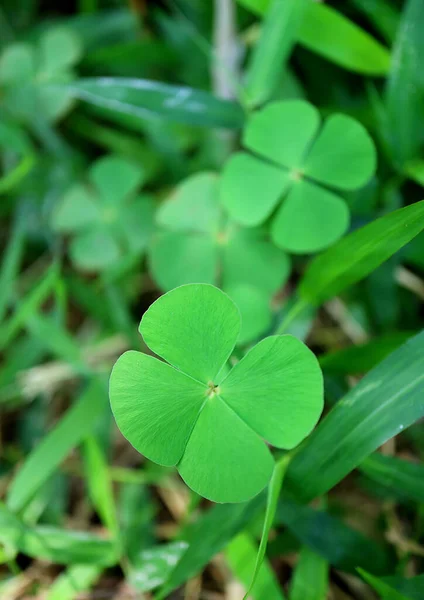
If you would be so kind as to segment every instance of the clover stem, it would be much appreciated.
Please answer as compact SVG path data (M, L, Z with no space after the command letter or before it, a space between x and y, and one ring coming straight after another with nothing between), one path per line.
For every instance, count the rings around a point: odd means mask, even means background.
M289 310L282 320L280 324L277 328L275 334L279 335L283 334L287 329L288 327L293 321L308 305L306 301L302 299L297 299L293 306Z
M255 583L264 559L265 554L268 542L269 533L274 519L279 497L286 472L293 455L293 453L286 453L275 464L273 473L268 488L267 504L264 522L261 539L256 560L255 567L251 583L243 599L247 600Z

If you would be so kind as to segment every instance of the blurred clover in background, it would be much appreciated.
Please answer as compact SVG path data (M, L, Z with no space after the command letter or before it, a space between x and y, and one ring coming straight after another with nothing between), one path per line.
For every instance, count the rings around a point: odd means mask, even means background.
M331 190L352 191L365 185L374 173L376 165L376 155L373 142L366 130L360 123L350 117L340 114L333 114L327 118L322 126L318 110L311 104L301 100L271 103L254 114L248 121L243 133L243 145L252 153L240 152L232 155L224 168L221 189L222 202L233 219L244 226L258 226L271 217L271 236L274 243L282 249L295 254L317 252L331 245L345 233L349 225L349 210L345 200Z
M74 102L66 88L56 84L62 84L69 83L75 77L74 68L82 56L82 46L78 37L71 30L64 27L57 27L45 30L36 43L18 42L7 46L0 55L0 108L19 121L26 123L33 121L34 117L53 122L63 116Z
M143 168L123 158L112 156L106 156L95 162L88 171L87 182L77 183L70 188L52 212L51 225L56 232L70 235L69 254L76 267L85 271L103 271L115 266L124 259L141 255L146 248L154 227L154 201L150 196L138 193L143 181Z
M219 284L236 302L242 314L242 326L239 343L251 341L270 327L272 320L271 298L287 280L290 273L290 262L286 253L275 246L270 240L265 227L245 228L230 220L219 203L219 175L204 172L191 176L181 183L159 208L156 215L156 221L159 229L153 237L149 249L149 263L153 277L164 291L168 291L180 285L188 283L204 283Z

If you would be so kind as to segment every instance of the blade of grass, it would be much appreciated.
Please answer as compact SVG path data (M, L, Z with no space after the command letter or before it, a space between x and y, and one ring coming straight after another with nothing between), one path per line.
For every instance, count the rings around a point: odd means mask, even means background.
M116 509L108 465L104 455L95 437L90 435L84 440L83 447L83 454L86 476L86 480L90 496L94 506L102 521L112 535L116 538L119 532Z
M351 233L327 250L312 260L299 286L299 292L301 299L314 305L318 305L338 294L348 287L364 278L417 235L424 229L424 200L392 212Z
M246 587L250 584L251 578L251 574L254 569L257 555L257 547L249 534L245 533L241 533L231 541L226 550L225 555L230 567L234 574ZM265 560L259 573L252 592L252 597L260 599L272 598L274 600L284 600L285 598L273 571L267 560Z
M424 374L422 366L422 359L424 348L424 330L396 350L371 371L341 400L334 406L295 455L288 470L288 482L290 491L300 500L307 501L325 493L340 481L385 442L424 416Z
M296 42L299 29L309 0L272 0L264 18L259 39L255 45L247 69L245 85L245 95L248 106L254 107L262 104L270 98L276 86L284 71L285 65Z
M15 313L3 325L0 329L0 350L3 350L16 336L24 325L27 319L37 311L41 305L47 298L53 290L59 271L57 263L53 263L46 271L41 279L23 301L19 302Z
M24 220L20 211L17 211L12 228L9 242L3 256L0 274L0 323L4 319L11 297L14 291L14 283L17 279L24 251L25 239L25 231Z
M94 424L102 413L107 407L107 399L106 390L97 381L93 380L89 387L83 392L79 399L51 431L43 439L28 456L10 485L7 496L7 506L15 512L22 511L36 492L55 470L66 456L92 429Z
M92 105L105 109L111 118L116 114L129 115L135 121L139 120L143 121L155 119L159 117L178 122L209 127L233 128L238 129L242 127L244 119L244 115L240 106L236 103L220 99L205 91L186 87L180 87L150 80L114 77L103 77L82 79L67 85L70 94Z
M278 460L275 465L274 470L268 489L268 494L266 511L262 534L252 578L250 585L243 599L247 600L257 580L265 555L270 531L272 526L276 511L279 497L286 472L292 456L291 454L287 453Z
M329 573L328 562L321 556L312 550L307 546L303 546L300 552L299 557L292 579L291 583L289 600L326 600L328 592L329 580L328 582Z
M72 565L65 571L55 579L48 592L45 600L75 600L83 592L87 592L100 576L103 569L95 565Z

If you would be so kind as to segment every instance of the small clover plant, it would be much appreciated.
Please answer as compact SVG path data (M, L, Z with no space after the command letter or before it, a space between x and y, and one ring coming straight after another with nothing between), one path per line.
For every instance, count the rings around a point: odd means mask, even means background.
M61 233L71 234L70 256L76 266L86 271L99 271L106 270L133 255L140 255L146 248L154 226L154 204L150 196L136 194L143 180L143 169L123 158L108 155L96 161L89 170L88 175L89 185L78 183L70 188L53 212L51 222L53 229Z
M24 122L29 122L40 116L51 122L56 120L65 114L70 107L73 101L66 90L50 84L68 83L74 78L73 68L79 60L82 54L82 49L79 39L71 30L61 27L57 27L48 30L42 34L37 44L22 42L9 45L0 56L0 78L1 106L12 116Z
M290 263L287 254L273 245L264 228L243 228L228 219L219 204L219 176L204 172L192 176L185 180L157 211L156 218L159 230L152 239L149 250L149 261L152 275L163 290L168 291L180 285L197 282L219 284L237 303L244 318L239 343L244 343L254 339L270 327L272 317L271 297L287 280L290 270Z
M153 356L134 351L125 352L114 366L110 380L110 400L115 419L122 433L137 450L151 460L165 466L177 466L182 479L197 493L216 502L243 502L258 494L269 482L274 466L274 460L265 440L277 448L292 449L309 434L319 419L323 406L323 383L321 371L316 357L303 343L290 335L272 336L264 339L255 346L229 371L227 364L240 332L240 314L234 302L221 290L209 284L187 284L166 293L151 305L141 320L140 331L148 347L166 363Z
M363 126L352 118L341 114L332 114L321 127L319 111L307 101L295 100L274 103L255 113L248 122L243 135L243 144L252 154L242 152L234 154L224 167L221 189L221 201L234 220L245 226L251 227L260 225L272 215L271 236L277 246L289 252L301 254L319 251L333 243L345 233L349 224L349 210L344 200L330 189L353 190L365 185L375 171L376 155L372 140Z

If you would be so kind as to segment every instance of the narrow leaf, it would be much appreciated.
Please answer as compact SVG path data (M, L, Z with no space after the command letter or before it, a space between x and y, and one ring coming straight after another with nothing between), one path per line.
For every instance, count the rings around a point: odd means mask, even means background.
M382 600L411 600L411 598L402 594L383 581L383 580L369 573L365 569L358 568L358 571L363 578L379 595Z
M328 592L328 561L307 546L303 546L299 555L299 558L292 579L291 585L290 600L326 600Z
M105 392L95 381L87 389L59 422L42 440L29 455L9 487L7 499L8 507L15 512L21 511L27 504L42 485L54 472L66 456L92 429L95 422L106 408Z
M209 127L233 128L237 129L242 127L244 118L243 112L239 105L232 102L220 99L205 91L184 87L180 87L149 80L125 78L102 77L83 79L68 85L69 94L90 104L107 110L108 114L118 113L130 116L136 121L145 122L159 117L178 122Z
M308 0L272 0L265 16L259 39L256 44L247 70L245 91L249 105L255 106L261 104L270 98L283 72L285 64L294 45Z
M376 76L383 76L388 73L390 66L390 53L387 48L380 43L360 27L333 8L323 3L312 0L308 0L306 10L301 21L297 37L298 42L309 50L338 65L348 70L365 75ZM260 15L264 15L269 8L271 0L239 0L239 2Z
M24 248L25 234L24 220L19 212L15 218L12 228L9 242L3 256L0 273L0 322L2 321L6 313L10 299L14 289L14 283L17 279Z
M422 367L422 358L424 350L424 331L399 348L369 373L341 400L337 403L311 435L293 459L288 472L288 479L291 491L295 491L298 498L307 501L326 492L340 481L369 455L385 442L424 416L424 373Z
M87 483L91 499L104 524L115 537L118 533L118 527L116 511L113 493L108 465L99 444L94 436L88 436L84 442L83 449L83 453L87 478Z
M245 533L241 533L229 544L225 552L227 560L236 578L240 580L246 588L250 585L252 571L254 570L257 557L257 549L254 542L249 535ZM274 600L284 600L285 598L269 562L265 560L259 573L252 591L251 597L260 599L271 598Z
M311 262L299 287L299 292L302 299L315 305L319 305L365 277L417 235L424 227L424 200L388 214L351 233L317 257Z
M31 557L48 560L56 564L66 564L85 563L93 565L111 565L116 563L117 559L116 547L112 543L89 532L72 531L49 526L42 526L30 527L26 525L5 507L0 505L0 542L14 547L19 551Z
M415 158L422 140L421 127L424 114L424 79L422 71L422 66L424 59L424 37L422 33L424 26L424 3L420 0L408 0L405 4L393 50L392 63L386 90L387 128L387 137L389 141L393 158L398 166L403 166L406 161Z
M54 581L49 590L46 600L76 600L81 592L87 591L91 586L98 579L102 572L102 568L96 565L72 565Z
M277 507L279 497L284 477L291 458L291 454L286 454L276 462L268 490L268 496L265 517L261 539L254 570L252 580L245 596L243 600L247 600L254 586L257 579L264 559L268 541L269 534L273 523Z
M401 459L393 456L387 456L379 453L375 453L370 456L359 466L359 470L374 482L384 487L388 492L393 494L397 498L404 498L424 504L424 464Z
M182 535L182 541L188 542L188 547L170 574L167 580L155 600L163 600L176 588L199 572L209 561L212 557L223 549L235 535L242 531L249 522L260 514L265 504L265 495L261 494L248 503L240 504L227 504L217 505L191 525L190 524Z
M315 53L348 70L366 75L381 76L387 74L390 66L390 52L369 34L331 7L323 3L309 1L308 9L302 22L299 33L299 43Z
M341 570L354 573L358 566L369 568L376 574L383 574L391 568L391 562L388 553L384 547L370 538L346 525L339 519L322 510L316 510L308 506L299 504L293 500L285 499L279 503L277 517L279 521L286 525L295 536L303 543L326 559L330 564Z

